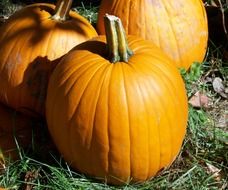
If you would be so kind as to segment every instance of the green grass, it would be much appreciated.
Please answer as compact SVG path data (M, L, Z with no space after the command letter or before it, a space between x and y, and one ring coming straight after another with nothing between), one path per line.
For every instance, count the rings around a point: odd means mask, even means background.
M209 49L208 57L202 65L194 64L190 72L181 71L183 77L185 81L188 96L190 97L198 90L203 91L207 96L211 98L213 102L212 108L208 109L189 107L189 116L187 132L182 149L176 160L169 169L162 172L154 178L142 184L126 184L120 187L110 186L73 171L55 151L49 153L44 152L49 159L47 162L45 158L40 157L36 149L32 149L29 154L20 149L20 159L15 162L9 162L5 169L1 171L0 178L0 186L10 189L31 189L70 190L76 189L80 190L95 189L110 189L139 190L163 189L188 190L205 190L228 189L227 181L228 165L228 129L217 126L218 110L213 106L218 104L222 105L225 101L217 94L213 90L211 83L204 79L208 77L220 76L225 82L227 81L228 71L227 63L223 62L220 58L219 50L211 45ZM96 20L97 12L97 7L86 7L83 5L74 9L89 19L94 24ZM220 108L220 111L228 112L225 106Z
M86 18L92 25L96 25L94 24L96 23L98 14L97 15L98 10L98 7L97 6L93 6L90 4L89 6L85 6L83 2L81 2L81 6L74 7L73 10L75 11Z

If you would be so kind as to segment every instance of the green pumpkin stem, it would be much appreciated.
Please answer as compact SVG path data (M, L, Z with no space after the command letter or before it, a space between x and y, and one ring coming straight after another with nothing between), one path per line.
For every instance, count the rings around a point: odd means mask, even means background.
M129 48L125 33L121 20L118 17L111 15L106 14L104 18L104 22L106 35L107 44L109 53L109 56L110 62L114 63L123 61L124 62L128 62L128 60L133 53L131 49Z
M69 14L72 4L73 0L58 0L56 4L55 13L52 17L54 19L60 21L64 21L68 19L69 19Z

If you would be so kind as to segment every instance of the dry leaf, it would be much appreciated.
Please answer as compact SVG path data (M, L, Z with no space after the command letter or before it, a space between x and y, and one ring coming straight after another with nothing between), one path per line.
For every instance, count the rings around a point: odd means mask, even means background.
M209 99L206 95L201 92L198 91L190 98L189 103L190 104L194 107L199 108L203 107L204 108L208 108L209 106Z
M225 98L228 98L228 96L225 92L225 87L224 87L222 79L218 77L215 77L212 83L213 87L213 88L215 91L216 92L221 96Z
M207 171L210 175L211 173L213 177L216 181L220 181L221 179L221 174L220 173L221 169L219 169L211 164L207 163L206 162L207 170Z
M32 171L27 171L25 177L25 185L24 189L27 190L32 190L34 186L33 184L32 186L32 182L39 177L39 168L38 170Z

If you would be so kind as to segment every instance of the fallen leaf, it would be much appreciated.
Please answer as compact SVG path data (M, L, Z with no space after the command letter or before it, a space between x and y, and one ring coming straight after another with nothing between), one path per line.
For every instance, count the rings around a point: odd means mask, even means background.
M228 113L225 113L221 115L218 119L218 121L216 121L217 126L221 128L226 128L228 125Z
M22 189L28 190L32 190L34 187L34 185L32 185L32 181L33 183L35 179L36 180L39 176L39 169L37 170L31 171L27 171L25 175L25 181L24 179L25 183L25 187Z
M213 87L213 88L215 91L216 92L221 96L225 98L228 98L228 96L225 91L225 87L224 87L222 79L218 77L215 77L212 83Z
M194 107L199 108L203 107L204 108L208 108L209 106L209 99L206 95L199 91L197 91L189 100L189 104L193 106Z
M221 169L218 168L211 164L207 163L206 162L207 169L207 173L212 174L213 178L217 181L220 181L221 179L221 174L220 173Z
M225 88L225 93L227 93L228 95L228 87Z

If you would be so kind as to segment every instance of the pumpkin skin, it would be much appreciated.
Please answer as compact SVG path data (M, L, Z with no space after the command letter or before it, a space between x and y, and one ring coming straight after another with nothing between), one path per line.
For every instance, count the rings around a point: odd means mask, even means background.
M87 20L75 12L71 11L69 12L70 19L63 21L59 21L52 18L54 12L55 6L50 4L33 4L22 9L12 15L9 19L0 29L0 56L0 70L0 101L13 108L22 112L34 115L44 115L45 106L46 90L49 76L61 57L76 45L97 35L96 31Z
M128 34L136 35L151 41L162 49L174 62L178 68L182 68L189 69L193 62L202 62L205 56L206 50L207 49L208 33L207 18L205 9L202 0L171 0L167 1L155 0L136 0L132 1L126 0L102 0L99 10L98 15L97 30L99 34L105 34L103 18L105 13L115 15L121 19L126 32Z
M111 184L119 185L124 183L133 182L141 182L149 179L155 175L160 170L169 166L173 161L177 155L181 147L185 135L186 129L188 110L187 98L183 81L177 69L168 58L161 50L151 43L142 39L132 36L127 37L130 49L134 52L127 63L123 62L111 63L107 58L107 48L104 35L83 43L77 46L66 55L57 66L51 75L48 87L46 105L46 117L49 130L54 142L58 149L70 166L78 171L97 178Z

